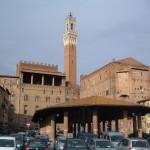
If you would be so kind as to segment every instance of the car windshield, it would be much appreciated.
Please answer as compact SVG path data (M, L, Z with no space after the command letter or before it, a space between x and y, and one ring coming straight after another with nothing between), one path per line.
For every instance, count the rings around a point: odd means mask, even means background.
M61 139L60 138L59 143L64 144L66 140L65 139Z
M68 140L67 143L67 147L70 148L74 148L78 149L82 148L86 148L86 146L83 140L77 140L71 139L73 140Z
M108 141L96 141L96 148L113 148L114 146Z
M145 141L132 141L132 147L149 147L147 142Z
M35 141L36 142L31 142L29 145L30 149L31 148L44 147L46 146L43 142Z
M118 142L122 140L124 138L122 136L118 135L113 135L115 136L111 136L111 141L114 142Z
M14 142L14 140L8 139L0 139L0 147L15 147Z

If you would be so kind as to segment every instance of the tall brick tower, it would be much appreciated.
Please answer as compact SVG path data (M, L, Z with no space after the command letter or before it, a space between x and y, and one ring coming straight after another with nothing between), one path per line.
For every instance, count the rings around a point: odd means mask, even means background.
M64 69L66 76L66 81L70 82L71 86L76 87L77 82L76 84L77 76L76 78L77 70L76 72L77 68L76 70L77 63L76 56L77 38L77 32L75 30L76 21L75 16L74 18L70 12L69 16L66 17L65 22L65 28L63 40L64 44Z

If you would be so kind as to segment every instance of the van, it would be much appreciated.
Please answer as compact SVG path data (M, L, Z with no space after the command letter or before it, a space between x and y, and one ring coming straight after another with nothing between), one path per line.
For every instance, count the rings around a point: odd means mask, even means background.
M17 150L16 145L15 137L4 136L0 136L0 150Z
M111 143L115 146L113 147L116 147L120 141L124 138L123 134L119 132L110 131L108 132L103 132L102 134L102 138L109 140L111 142L113 142Z
M15 137L16 143L18 150L19 150L23 149L25 141L26 133L24 132L19 132L17 133L11 134L11 136Z

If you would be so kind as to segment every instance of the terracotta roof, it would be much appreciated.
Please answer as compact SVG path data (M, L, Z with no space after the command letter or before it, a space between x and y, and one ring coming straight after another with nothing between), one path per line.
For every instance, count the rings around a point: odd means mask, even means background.
M139 61L131 57L129 57L127 58L116 61L117 62L128 65L135 67L141 67L147 69L148 69L150 68Z
M83 99L78 99L70 100L66 102L52 106L51 106L48 108L45 109L53 108L68 107L72 107L87 106L139 106L139 104L130 102L129 101L121 100L113 99L105 97L99 96L90 96L92 97L81 98Z
M136 113L141 112L143 115L150 112L150 108L140 104L134 103L128 101L122 100L112 99L104 97L96 96L91 96L93 97L88 97L80 99L72 100L71 100L67 102L51 106L50 107L38 110L37 110L33 116L32 121L36 122L37 120L38 122L38 118L47 116L48 115L51 113L55 113L54 114L58 111L62 111L68 109L68 111L76 110L82 108L88 107L89 108L95 107L100 108L100 107L104 109L105 108L109 108L113 109L111 110L115 112L118 110L115 108L121 108L120 111L126 110L129 109L128 111Z
M84 74L79 77L82 79L86 78L94 74L103 68L110 65L110 64L117 63L123 64L132 67L130 68L143 69L141 70L145 69L143 70L149 70L149 66L145 65L139 61L131 57L129 57L127 58L118 60L114 60L111 62L105 65L98 69L97 69L94 71L88 74L84 75Z

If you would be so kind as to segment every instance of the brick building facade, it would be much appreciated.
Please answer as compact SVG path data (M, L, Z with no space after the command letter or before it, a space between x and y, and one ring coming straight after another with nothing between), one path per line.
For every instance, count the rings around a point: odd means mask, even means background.
M89 96L104 96L112 98L121 99L137 102L137 101L150 98L150 74L149 67L136 60L132 58L128 58L116 61L115 60L99 69L87 75L81 75L80 80L80 96L81 98Z
M10 102L10 95L9 91L5 88L4 89L1 85L0 87L0 133L2 133L5 131L2 129L6 129L10 128L8 129L12 128L9 126L13 125L15 117L14 111L14 107Z

